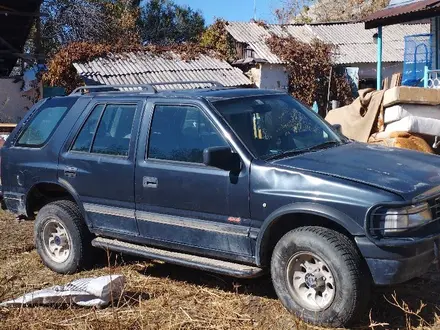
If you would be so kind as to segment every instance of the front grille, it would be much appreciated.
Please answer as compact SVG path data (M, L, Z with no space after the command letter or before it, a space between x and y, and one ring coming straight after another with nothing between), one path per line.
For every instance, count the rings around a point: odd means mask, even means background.
M435 220L440 220L440 196L439 196L428 201L432 214L432 218Z

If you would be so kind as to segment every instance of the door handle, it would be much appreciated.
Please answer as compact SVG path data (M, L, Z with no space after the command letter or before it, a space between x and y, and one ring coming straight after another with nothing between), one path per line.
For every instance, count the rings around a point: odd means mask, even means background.
M143 187L146 188L157 188L158 186L158 179L154 177L143 177Z
M75 167L67 167L64 171L64 175L69 178L73 178L76 177L77 172L77 168Z

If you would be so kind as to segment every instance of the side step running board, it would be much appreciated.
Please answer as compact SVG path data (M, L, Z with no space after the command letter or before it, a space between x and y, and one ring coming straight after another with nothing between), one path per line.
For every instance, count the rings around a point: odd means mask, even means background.
M263 275L263 269L256 267L203 257L177 252L174 252L140 245L99 237L92 240L92 245L95 247L138 256L148 259L158 260L178 265L209 271L215 273L241 278L253 278Z

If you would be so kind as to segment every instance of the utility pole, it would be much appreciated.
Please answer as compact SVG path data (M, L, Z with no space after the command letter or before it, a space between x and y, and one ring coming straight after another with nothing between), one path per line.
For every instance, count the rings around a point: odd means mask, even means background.
M254 0L254 21L258 20L257 19L257 3L256 1L258 0Z
M35 36L35 52L37 59L37 63L40 64L44 64L44 61L42 47L42 42L41 37L42 39L41 32L41 17L39 16L37 16L35 20L36 33Z

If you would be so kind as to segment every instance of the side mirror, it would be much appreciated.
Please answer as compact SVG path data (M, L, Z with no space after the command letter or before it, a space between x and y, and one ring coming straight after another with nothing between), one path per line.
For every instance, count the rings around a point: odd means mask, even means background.
M342 126L339 124L334 124L332 125L334 129L335 129L340 133L342 133Z
M204 150L203 155L203 161L205 165L214 167L228 171L235 172L239 172L241 169L241 160L238 154L232 152L231 147L212 147Z

